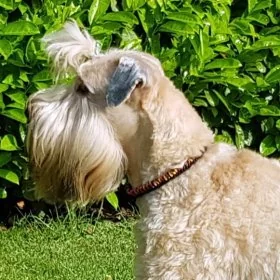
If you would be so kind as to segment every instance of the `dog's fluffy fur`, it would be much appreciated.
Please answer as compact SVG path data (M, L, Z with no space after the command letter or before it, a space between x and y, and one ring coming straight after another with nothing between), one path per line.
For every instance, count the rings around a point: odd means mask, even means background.
M96 51L96 42L85 32L80 32L76 24L69 22L62 31L48 35L46 39L47 49L59 72L76 71L77 81L71 86L57 86L34 94L29 101L30 120L28 146L38 196L52 201L77 200L85 202L99 199L117 187L125 173L133 187L157 177L170 168L182 166L187 158L200 156L207 147L204 155L189 170L157 190L142 197L137 200L142 217L136 228L136 234L138 247L136 261L136 279L143 280L211 280L243 280L280 279L280 166L278 161L267 159L249 150L239 150L227 144L214 144L212 133L203 122L184 96L165 76L158 60L146 53L122 50L111 50L105 54Z

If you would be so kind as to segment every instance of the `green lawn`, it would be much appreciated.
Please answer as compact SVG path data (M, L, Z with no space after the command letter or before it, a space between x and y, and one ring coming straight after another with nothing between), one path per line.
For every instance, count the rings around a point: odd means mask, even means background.
M65 221L52 222L46 225L41 222L36 222L24 223L24 225L18 225L11 229L0 232L0 279L11 280L39 280L43 279L52 280L58 279L93 280L128 280L133 279L133 262L135 246L133 236L133 228L134 222L124 222L120 223L104 222L98 222L94 225L88 220L76 218Z

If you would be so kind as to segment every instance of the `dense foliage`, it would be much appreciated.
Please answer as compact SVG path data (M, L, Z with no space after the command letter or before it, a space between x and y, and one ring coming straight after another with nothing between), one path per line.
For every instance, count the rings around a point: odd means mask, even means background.
M280 149L280 115L279 92L280 62L280 0L234 0L122 0L0 0L0 180L1 196L5 198L7 189L14 192L25 191L28 177L27 161L24 151L24 146L27 118L25 114L25 104L28 95L35 91L49 86L53 81L47 66L47 61L40 42L42 35L58 28L69 18L75 18L81 26L85 26L93 36L101 42L103 50L113 46L145 50L158 57L162 62L166 73L186 95L202 116L214 130L218 141L224 141L236 144L239 148L248 147L258 150L265 156L278 156Z

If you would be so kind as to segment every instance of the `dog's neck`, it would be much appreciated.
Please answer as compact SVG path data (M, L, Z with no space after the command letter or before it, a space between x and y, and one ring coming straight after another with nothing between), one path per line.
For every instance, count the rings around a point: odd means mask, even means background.
M143 104L143 108L144 112L139 116L141 125L130 141L129 145L125 145L124 148L128 158L128 175L131 186L135 187L153 179L171 168L178 168L182 167L186 160L190 158L199 157L203 152L205 148L213 142L213 135L180 91L179 92L168 79L164 85L159 89L160 94L152 106L148 104Z

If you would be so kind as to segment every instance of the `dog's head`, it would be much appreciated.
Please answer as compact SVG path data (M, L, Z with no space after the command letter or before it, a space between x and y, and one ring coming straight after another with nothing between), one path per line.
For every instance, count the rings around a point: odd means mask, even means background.
M119 50L111 50L106 53L99 53L97 44L85 31L81 32L75 23L69 21L62 30L51 34L44 37L47 51L53 62L58 75L73 71L77 77L73 84L53 87L36 93L31 96L28 104L30 119L27 147L36 185L37 196L50 201L77 200L85 202L98 199L117 188L126 172L127 160L126 154L123 149L122 141L128 141L137 129L141 109L151 103L158 93L157 88L164 77L163 71L158 60L150 55L142 52Z

